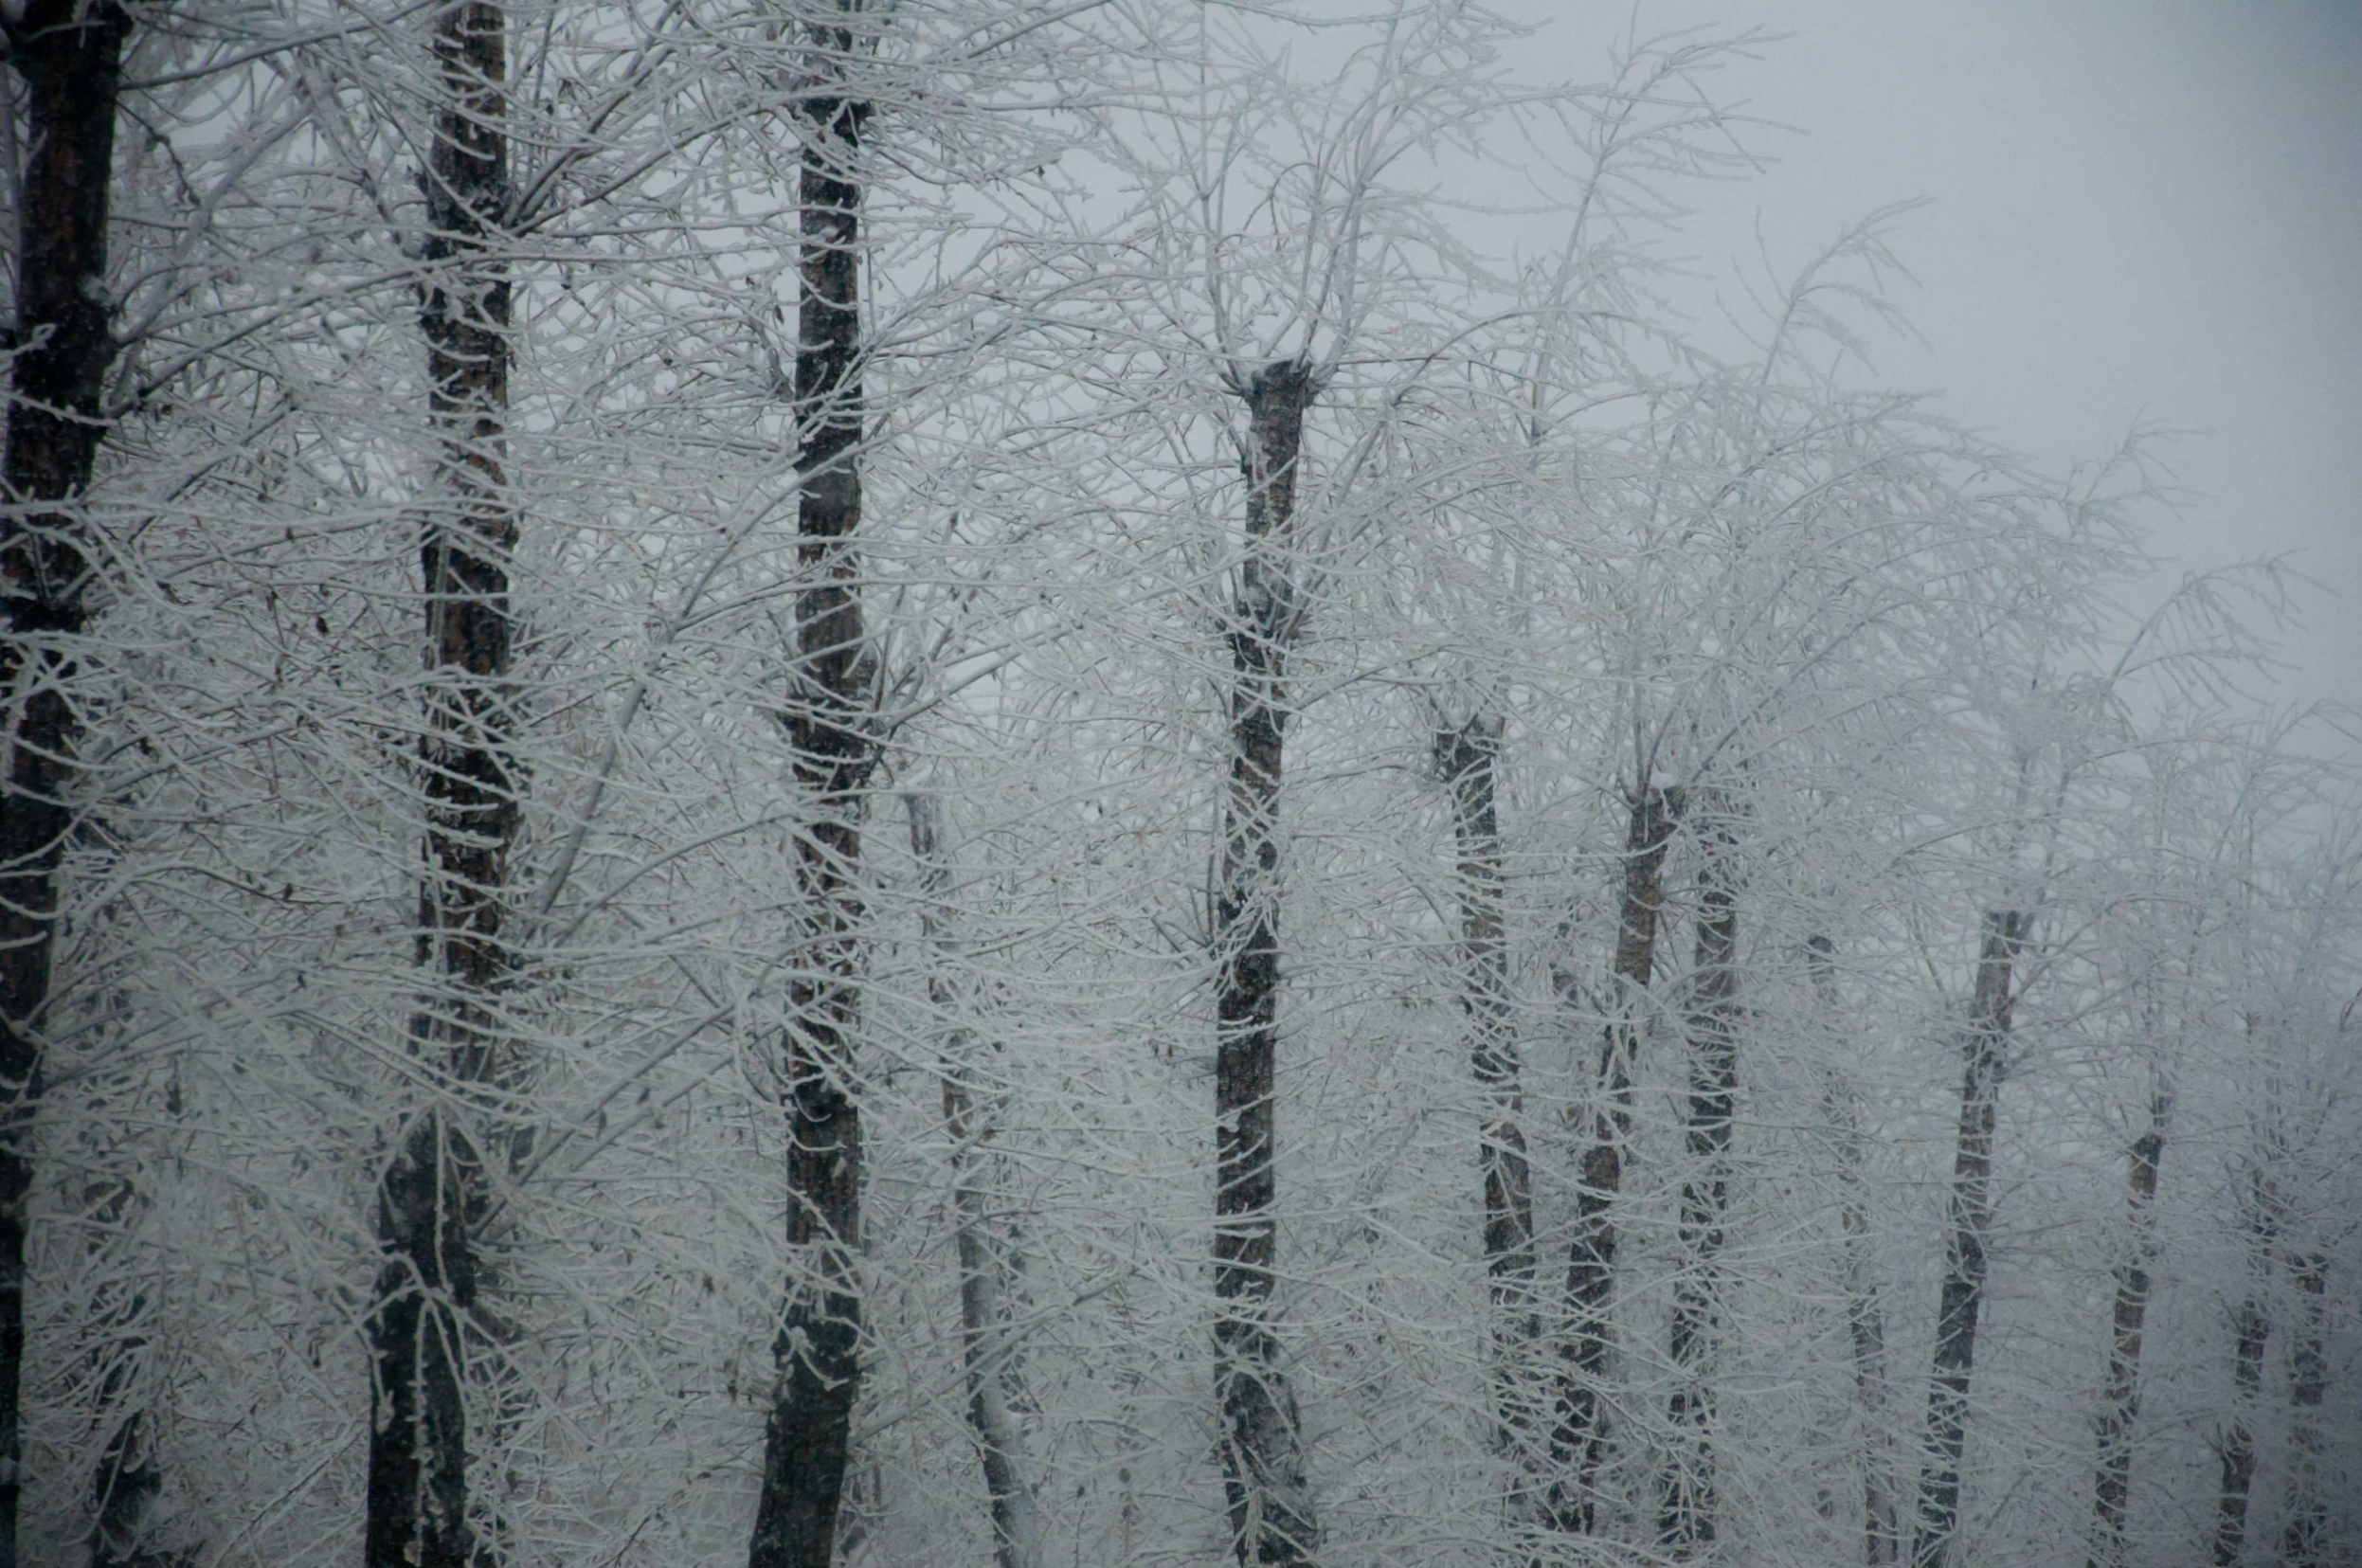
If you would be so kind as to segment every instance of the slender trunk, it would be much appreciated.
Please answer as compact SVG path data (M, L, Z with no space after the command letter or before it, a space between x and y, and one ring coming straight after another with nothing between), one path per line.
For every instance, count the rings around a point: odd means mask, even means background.
M132 20L115 0L30 0L5 27L11 65L26 86L27 138L17 240L18 302L7 440L0 478L9 514L0 524L0 594L5 594L6 636L0 642L0 700L7 702L8 751L0 796L0 1568L15 1568L23 1456L20 1417L27 1211L32 1184L42 1031L50 992L62 852L71 827L78 717L67 690L87 615L84 587L93 567L80 509L102 434L99 411L103 375L113 354L106 284L111 169L121 61Z
M1865 1561L1868 1568L1890 1568L1898 1559L1901 1545L1884 1433L1887 1398L1883 1307L1868 1260L1869 1221L1862 1135L1857 1108L1839 1074L1831 1069L1825 1088L1825 1108L1837 1142L1841 1186L1840 1217L1844 1245L1844 1285L1862 1433L1860 1460L1863 1470ZM1815 991L1833 1035L1842 1017L1831 943L1825 935L1808 939L1808 960Z
M857 451L864 423L859 271L861 186L856 165L870 106L857 99L815 93L803 100L802 286L794 391L801 432L797 671L784 713L799 787L814 816L799 840L797 875L802 928L786 1043L789 1204L785 1230L791 1274L775 1351L778 1378L766 1433L760 1500L749 1546L749 1568L831 1568L860 1376L859 1211L860 1120L854 1090L854 1041L858 1019L860 796L874 762L874 680L856 583L862 495ZM850 21L857 0L838 0L838 23L815 28L813 56L822 80L840 80L859 43Z
M2263 1164L2257 1165L2245 1217L2249 1254L2246 1267L2246 1289L2232 1315L2234 1338L2234 1392L2230 1418L2219 1443L2221 1472L2212 1560L2220 1568L2237 1564L2245 1539L2257 1458L2252 1416L2262 1387L2263 1365L2270 1328L2266 1299L2279 1229L2279 1199Z
M1607 1454L1602 1395L1611 1339L1610 1311L1618 1238L1613 1209L1621 1188L1625 1147L1632 1125L1632 1074L1638 1042L1640 996L1651 980L1667 845L1681 807L1680 791L1642 787L1632 799L1624 856L1624 883L1613 970L1616 992L1602 1037L1598 1094L1580 1167L1577 1215L1565 1289L1566 1321L1555 1392L1548 1505L1552 1526L1562 1532L1592 1534L1598 1522L1597 1484ZM1567 1000L1573 982L1560 976L1560 999Z
M1969 1017L1962 1039L1966 1058L1950 1214L1950 1231L1938 1321L1912 1561L1915 1568L1941 1568L1957 1527L1959 1481L1977 1330L1987 1277L1992 1209L1991 1177L1998 1095L2012 1021L2014 965L2030 933L2031 914L2022 911L1987 912Z
M1521 1466L1527 1456L1535 1413L1529 1384L1532 1350L1541 1332L1530 1168L1523 1120L1520 1046L1511 1017L1504 922L1505 880L1497 800L1502 725L1499 718L1480 712L1461 727L1438 731L1434 743L1436 762L1451 793L1459 860L1461 1002L1469 1021L1469 1046L1473 1073L1488 1098L1478 1150L1484 1209L1483 1244L1490 1289L1497 1441ZM1522 1496L1526 1477L1516 1481Z
M1737 964L1738 914L1730 831L1722 823L1707 845L1701 875L1701 909L1696 929L1696 978L1687 1025L1691 1054L1686 1145L1692 1170L1683 1188L1680 1225L1684 1268L1677 1280L1668 1345L1675 1385L1668 1405L1673 1441L1659 1527L1659 1541L1678 1561L1715 1541L1717 1528L1709 1373L1719 1325L1722 1254L1729 1190L1740 1014Z
M2139 1379L2145 1315L2151 1289L2149 1267L2155 1254L2154 1209L2160 1163L2172 1109L2171 1094L2161 1088L2152 1095L2148 1127L2129 1151L2128 1203L2131 1234L2127 1254L2118 1269L2106 1391L2097 1428L2099 1458L2095 1478L2095 1542L2088 1568L2121 1568L2132 1458L2131 1435L2140 1404Z
M1243 1566L1308 1562L1319 1546L1296 1405L1283 1369L1271 1307L1276 1244L1274 1118L1280 845L1277 829L1287 708L1286 665L1300 610L1289 561L1304 415L1317 388L1306 364L1287 360L1263 367L1243 387L1248 411L1246 545L1228 637L1234 668L1229 701L1232 749L1214 936L1218 969L1217 1066L1217 1170L1215 1250L1216 1375L1220 1415L1220 1447L1234 1549Z
M959 1267L963 1354L969 1398L969 1416L977 1440L991 1509L997 1568L1041 1568L1042 1545L1038 1507L1029 1480L1024 1433L1007 1397L1007 1377L1014 1349L1000 1298L999 1264L989 1236L988 1198L978 1170L996 1128L976 1108L971 1068L974 1036L966 1028L952 1023L944 1036L940 1072L943 1110L951 1151L956 1248ZM922 909L922 931L931 948L929 999L939 1014L951 1018L962 1001L944 964L951 942L944 927L950 874L941 841L939 804L932 795L905 794L912 850L928 902Z
M430 412L441 437L443 500L432 507L422 543L428 676L425 734L420 748L427 820L416 955L428 990L411 1024L411 1048L444 1086L410 1123L380 1187L377 1222L384 1259L369 1331L374 1364L364 1551L370 1568L463 1568L479 1551L468 1516L467 1391L481 1271L478 1227L486 1205L487 1115L513 1065L495 1000L511 965L501 929L517 814L509 570L517 527L505 478L510 297L506 263L495 248L509 199L504 11L484 0L464 0L436 16L432 42L443 97L435 118L426 181L430 227L421 324L426 345Z
M2317 1250L2291 1260L2297 1293L2297 1337L2291 1350L2288 1512L2281 1551L2282 1568L2317 1568L2328 1560L2328 1509L2321 1492L2321 1415L2327 1393L2326 1325L2327 1254Z

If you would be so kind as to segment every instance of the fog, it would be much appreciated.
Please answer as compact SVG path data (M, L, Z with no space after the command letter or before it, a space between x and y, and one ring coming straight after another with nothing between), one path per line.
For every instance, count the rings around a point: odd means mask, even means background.
M1879 4L1877 0L1743 0L1601 11L1551 24L1544 35L1567 77L1589 78L1619 31L1761 29L1758 59L1726 73L1723 95L1763 121L1745 139L1771 162L1760 177L1688 191L1687 246L1703 268L1727 279L1736 263L1758 268L1757 230L1776 265L1791 269L1845 225L1887 203L1925 198L1899 227L1897 249L1916 279L1893 290L1918 335L1872 339L1882 381L1942 392L1948 412L2023 450L2058 460L2105 451L2140 421L2179 431L2161 450L2184 493L2178 517L2159 514L2160 591L2183 571L2271 553L2311 580L2281 680L2286 701L2352 700L2362 665L2362 553L2353 497L2362 491L2362 5L2000 0L1977 7Z

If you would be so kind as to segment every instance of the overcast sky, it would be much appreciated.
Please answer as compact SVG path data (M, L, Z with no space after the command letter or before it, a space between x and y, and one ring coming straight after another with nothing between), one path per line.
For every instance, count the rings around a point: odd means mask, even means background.
M1702 197L1701 259L1727 264L1758 215L1776 260L1791 269L1847 222L1899 198L1933 198L1906 221L1898 248L1918 279L1898 294L1924 342L1884 339L1876 362L1885 382L1943 392L1948 412L2013 446L2054 459L2105 451L2139 418L2194 429L2169 449L2180 480L2195 492L2184 522L2160 532L2156 547L2189 567L2284 550L2338 595L2310 594L2308 623L2291 645L2290 695L2362 701L2362 0L1655 0L1642 11L1642 31L1694 21L1787 35L1723 77L1722 93L1797 132L1757 136L1777 162L1761 179ZM1630 13L1620 6L1571 7L1552 31L1568 77L1588 78Z

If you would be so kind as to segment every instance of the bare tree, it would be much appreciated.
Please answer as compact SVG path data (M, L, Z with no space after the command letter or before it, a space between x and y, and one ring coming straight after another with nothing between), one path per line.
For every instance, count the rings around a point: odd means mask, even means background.
M963 1355L969 1412L991 1506L997 1568L1042 1568L1041 1520L1019 1419L1006 1394L1014 1345L999 1287L1003 1264L990 1228L989 1193L980 1176L995 1133L990 1112L977 1106L974 1031L954 1021L944 1035L940 1071L945 1126L951 1146ZM950 866L942 839L942 803L931 794L911 791L904 796L913 856L921 870L923 934L931 947L929 1001L948 1019L965 1003L948 971Z
M1686 1144L1692 1167L1682 1187L1680 1225L1683 1273L1677 1278L1668 1348L1676 1383L1668 1409L1675 1446L1668 1463L1658 1541L1678 1559L1686 1559L1717 1538L1710 1363L1719 1328L1724 1225L1732 1178L1730 1148L1738 1082L1738 1050L1741 1007L1739 997L1738 916L1734 833L1725 814L1712 823L1701 869L1693 991L1686 1016L1690 1053Z
M1531 1359L1541 1332L1531 1170L1523 1122L1522 1055L1509 990L1504 910L1505 875L1499 812L1502 719L1480 709L1462 725L1438 727L1434 738L1434 761L1450 793L1458 856L1460 1003L1467 1018L1470 1069L1488 1100L1478 1148L1484 1216L1484 1248L1493 1316L1493 1392L1500 1444L1521 1472L1530 1464L1534 1411ZM1530 1476L1515 1475L1513 1506L1522 1511Z
M1311 1561L1320 1539L1304 1458L1300 1418L1270 1316L1276 1255L1274 1103L1279 980L1280 810L1289 703L1286 663L1302 614L1290 560L1305 414L1320 389L1307 364L1285 359L1254 370L1236 390L1249 415L1242 460L1247 482L1246 546L1228 630L1233 676L1227 695L1231 743L1214 932L1217 960L1216 1383L1221 1419L1221 1451L1234 1547L1243 1565Z
M2323 1434L2320 1422L2328 1387L2327 1335L2327 1254L2317 1249L2293 1256L2290 1267L2297 1293L2295 1337L2290 1358L2289 1500L2280 1557L2289 1568L2319 1568L2335 1548L2329 1537L2328 1505L2321 1492Z
M421 893L417 957L432 989L411 1022L410 1046L429 1079L431 1098L406 1128L381 1189L377 1228L386 1255L369 1331L374 1362L365 1559L374 1568L462 1568L479 1550L469 1509L469 1363L479 1337L480 1235L496 1098L514 1064L496 997L513 964L503 932L510 851L518 825L509 570L518 531L504 465L510 364L510 282L498 238L510 200L506 105L506 13L486 0L464 0L437 15L432 41L443 99L436 112L425 180L429 219L422 326L428 351L428 401L442 441L441 478L450 496L430 505L423 542L428 709L420 757L427 804L426 875Z
M1608 1454L1604 1389L1612 1335L1612 1306L1619 1238L1614 1211L1621 1194L1626 1148L1632 1127L1632 1075L1641 1029L1640 1010L1652 975L1667 848L1684 804L1681 793L1643 784L1632 792L1623 858L1618 927L1612 970L1616 992L1602 1037L1594 1105L1579 1167L1577 1217L1570 1245L1550 1453L1549 1511L1554 1527L1565 1533L1592 1534L1599 1523L1598 1481ZM1572 1001L1572 972L1560 976L1560 1000Z
M2140 1406L2140 1365L2144 1325L2152 1289L2150 1270L2156 1249L2154 1218L2159 1166L2171 1122L2173 1094L2161 1085L2152 1092L2147 1127L2130 1148L2127 1182L2128 1216L2131 1232L2126 1257L2117 1268L2107 1379L2098 1426L2099 1461L2093 1487L2097 1534L2090 1568L2116 1568L2122 1559L2132 1453L2132 1430Z
M2233 1403L2228 1421L2218 1438L2220 1478L2212 1550L2217 1568L2237 1564L2245 1541L2257 1460L2254 1421L2263 1380L2263 1367L2270 1328L2268 1292L2281 1225L2279 1192L2263 1162L2256 1163L2240 1206L2245 1256L2245 1287L2232 1313L2234 1373Z
M33 1139L45 1014L50 1000L61 856L76 819L75 748L81 723L72 691L97 561L81 514L102 434L101 399L115 347L110 332L107 261L113 156L122 56L134 21L123 5L36 2L6 16L9 64L24 84L27 152L18 188L17 310L7 441L0 475L9 511L0 530L0 578L6 579L6 641L0 644L0 683L8 704L8 764L0 808L0 1568L15 1568L25 1454L20 1424L24 1355L27 1204L33 1183Z
M1912 1558L1913 1568L1941 1568L1958 1524L1959 1476L1979 1325L1987 1281L1992 1209L1992 1170L1998 1096L2010 1052L2016 965L2030 935L2033 917L2027 911L2004 909L1986 912L1966 1026L1960 1036L1964 1068L1945 1263Z
M775 1350L779 1379L766 1424L761 1494L749 1549L749 1568L830 1568L860 1379L860 1112L854 1087L860 955L860 792L875 758L867 718L875 687L857 585L862 491L858 454L863 433L859 155L870 107L857 97L818 91L803 100L802 293L794 388L800 432L798 662L785 715L798 784L813 815L797 838L801 928L787 1044L789 1289ZM864 39L851 22L856 0L839 0L839 19L813 29L810 51L818 79L841 82Z
M1889 1568L1898 1560L1901 1545L1884 1429L1888 1397L1884 1308L1867 1256L1870 1229L1860 1113L1851 1091L1832 1067L1826 1076L1823 1099L1840 1160L1840 1222L1843 1244L1847 1322L1860 1429L1866 1568ZM1817 933L1808 939L1807 957L1816 1001L1832 1029L1843 1018L1831 939Z

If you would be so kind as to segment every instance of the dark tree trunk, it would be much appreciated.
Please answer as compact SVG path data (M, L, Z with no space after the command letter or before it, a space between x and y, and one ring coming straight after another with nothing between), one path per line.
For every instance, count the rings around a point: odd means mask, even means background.
M2031 915L2022 911L1987 912L1967 1026L1962 1036L1965 1062L1945 1272L1941 1295L1912 1560L1915 1568L1941 1568L1957 1527L1959 1483L1978 1325L1986 1284L1992 1213L1992 1165L1999 1088L2005 1070L2014 1004L2014 966L2030 932Z
M1006 1394L1013 1346L1000 1298L1000 1261L989 1235L988 1194L977 1175L996 1129L976 1107L971 1058L976 1039L965 1026L947 1023L940 1062L942 1104L951 1151L956 1248L959 1267L963 1355L969 1399L968 1409L990 1504L997 1568L1040 1568L1042 1554L1038 1507L1028 1479L1022 1430ZM922 931L931 946L929 1000L948 1020L963 1001L947 970L950 940L946 930L950 873L940 840L940 806L929 794L906 794L911 848L928 903L922 908Z
M1651 981L1667 846L1681 807L1680 792L1642 787L1632 799L1624 855L1624 882L1613 970L1616 992L1602 1039L1596 1102L1580 1167L1575 1233L1571 1242L1551 1443L1550 1523L1560 1532L1591 1534L1598 1523L1598 1479L1607 1456L1602 1393L1611 1341L1611 1309L1618 1237L1613 1208L1621 1191L1625 1148L1632 1122L1632 1077L1638 1040L1640 999ZM1562 1000L1573 986L1564 975L1559 978Z
M1721 1263L1729 1190L1740 1016L1737 960L1738 919L1732 834L1722 822L1706 844L1701 877L1694 991L1687 1022L1691 1055L1686 1145L1692 1170L1683 1188L1680 1225L1683 1270L1677 1280L1668 1345L1675 1385L1668 1405L1672 1440L1659 1530L1660 1542L1675 1559L1686 1559L1715 1540L1717 1528L1709 1375L1721 1307Z
M1434 744L1436 763L1451 797L1458 858L1461 1003L1469 1020L1469 1046L1473 1073L1488 1098L1478 1149L1484 1213L1483 1244L1490 1288L1497 1433L1501 1447L1522 1469L1529 1460L1534 1416L1532 1352L1541 1333L1530 1167L1523 1123L1521 1050L1511 1016L1505 936L1505 876L1498 820L1498 782L1502 724L1498 718L1479 712L1463 726L1438 731ZM1515 1483L1521 1499L1531 1479L1521 1473Z
M1303 421L1317 386L1305 363L1286 360L1262 367L1242 388L1250 421L1246 444L1246 541L1228 636L1234 674L1229 693L1231 755L1216 908L1217 1165L1215 1240L1216 1365L1221 1455L1234 1548L1242 1565L1297 1564L1310 1560L1319 1542L1295 1402L1284 1373L1271 1306L1276 1238L1274 1093L1279 955L1280 842L1277 832L1287 718L1286 665L1300 613L1289 562Z
M2237 1563L2244 1544L2257 1459L2252 1421L2262 1384L2263 1367L2270 1327L2266 1298L2279 1235L2279 1199L2262 1163L2256 1168L2245 1217L2248 1246L2245 1291L2233 1313L2234 1351L2234 1387L2231 1415L2219 1442L2221 1469L2212 1559L2219 1568L2230 1568Z
M468 1519L468 1347L483 1334L477 1305L482 1269L478 1233L488 1200L484 1165L496 1102L514 1063L496 997L511 968L502 928L517 811L509 568L518 528L505 476L510 360L510 282L497 242L510 196L505 89L505 12L486 0L466 0L437 14L432 40L442 92L425 176L429 225L421 324L426 346L430 412L441 436L442 499L431 506L422 547L428 675L425 735L420 746L427 820L416 957L429 987L412 1024L411 1048L442 1088L406 1126L379 1193L378 1228L384 1260L369 1330L374 1364L364 1552L370 1568L463 1568L482 1551Z
M1848 1327L1853 1354L1858 1409L1862 1425L1860 1462L1863 1469L1865 1561L1868 1568L1892 1568L1901 1550L1884 1430L1887 1402L1883 1307L1867 1256L1869 1227L1860 1121L1850 1093L1832 1069L1825 1092L1826 1109L1838 1144L1842 1187L1840 1217L1844 1245ZM1833 1036L1842 1016L1831 942L1825 935L1808 939L1808 959L1815 992Z
M2326 1322L2327 1255L2317 1250L2291 1260L2297 1294L2297 1337L2291 1350L2290 1379L2291 1413L2287 1518L2281 1550L2282 1568L2318 1568L2329 1559L2328 1507L2320 1488L2323 1481L2320 1421L2327 1392Z
M2172 1109L2172 1097L2161 1089L2152 1097L2148 1127L2131 1147L2128 1175L2128 1205L2131 1234L2127 1254L2118 1269L2106 1390L2098 1424L2098 1465L2095 1477L2095 1542L2089 1568L2121 1568L2132 1458L2131 1437L2140 1402L2139 1376L2145 1317L2151 1288L2149 1267L2155 1253L2154 1209L2160 1163Z
M132 20L115 0L32 0L5 27L12 66L26 85L27 138L17 240L18 309L7 440L0 478L10 512L0 527L0 591L6 594L6 640L0 644L0 689L9 701L5 794L0 794L0 1568L15 1568L23 1453L20 1420L27 1210L32 1181L42 1031L50 991L62 850L72 825L77 715L67 690L87 615L85 586L94 567L80 509L102 434L99 399L112 352L106 277L111 171L121 60Z
M798 892L802 922L786 1044L789 1199L785 1237L792 1270L775 1350L777 1384L766 1424L760 1498L749 1547L749 1568L831 1568L860 1376L861 1299L858 1275L860 1123L854 1089L854 1042L858 1019L860 806L874 756L873 675L856 581L862 498L858 455L864 422L859 272L861 187L856 165L869 105L853 98L815 94L802 100L801 300L794 389L800 431L798 648L793 690L784 711L800 791L813 816L798 843ZM814 28L812 55L820 80L841 80L859 41L849 21ZM838 0L839 17L850 18L856 0Z

